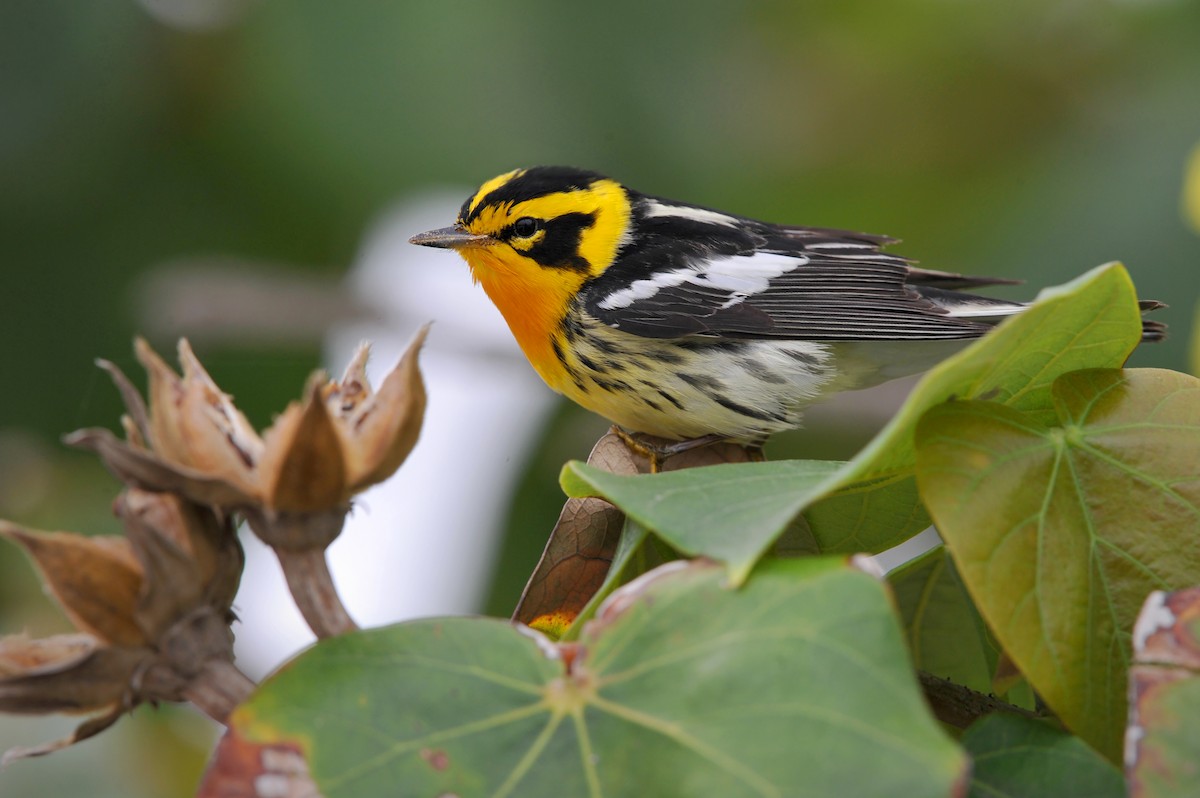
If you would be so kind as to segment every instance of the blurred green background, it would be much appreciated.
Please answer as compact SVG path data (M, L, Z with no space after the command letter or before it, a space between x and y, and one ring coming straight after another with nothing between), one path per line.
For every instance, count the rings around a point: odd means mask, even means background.
M350 311L337 300L338 282L380 209L430 184L469 186L516 166L565 162L602 171L642 190L770 220L859 229L904 238L898 250L932 267L1027 279L1007 296L1027 296L1109 260L1124 260L1144 296L1166 300L1173 339L1136 355L1137 364L1184 369L1193 309L1200 291L1200 239L1181 211L1185 165L1200 136L1200 4L1178 0L1015 0L1003 4L921 0L810 2L511 2L409 3L243 0L5 0L0 12L0 516L41 527L116 532L107 510L115 486L88 457L63 451L56 438L79 426L115 424L117 396L90 361L104 355L133 372L131 336L147 330L165 350L171 325L157 316L146 282L171 262L218 257L254 265L327 301L289 335L248 333L206 347L205 363L260 427L297 394L306 374L319 363L321 325ZM109 735L47 761L21 763L0 773L2 795L187 795L209 750L209 727L188 713L142 710ZM557 470L565 458L582 456L603 424L565 408L525 472L490 610L506 615L558 511ZM0 547L0 631L45 634L65 628L17 551ZM870 431L856 428L836 440L801 432L789 446L810 455L848 456ZM71 726L0 718L0 746L35 742Z

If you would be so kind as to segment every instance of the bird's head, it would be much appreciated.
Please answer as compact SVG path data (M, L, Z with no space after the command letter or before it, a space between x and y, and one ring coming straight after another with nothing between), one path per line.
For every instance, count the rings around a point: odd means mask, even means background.
M472 275L498 308L532 364L552 387L560 388L568 381L556 336L584 284L610 266L631 233L631 194L617 182L591 172L565 167L538 167L506 173L484 183L461 207L455 225L412 236L411 243L456 250L469 264Z
M453 226L414 235L409 241L419 245L456 249L467 261L475 278L491 291L490 283L498 279L534 287L547 283L577 285L597 275L611 264L629 234L631 211L630 194L618 183L595 173L568 167L536 167L505 173L484 183L463 205Z

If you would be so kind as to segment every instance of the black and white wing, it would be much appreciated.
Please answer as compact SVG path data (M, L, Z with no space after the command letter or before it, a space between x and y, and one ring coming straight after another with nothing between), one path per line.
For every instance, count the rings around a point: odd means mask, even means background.
M1003 317L1019 312L1026 305L969 294L957 289L1011 282L915 268L906 258L880 251L892 239L837 230L769 225L698 208L647 198L641 207L641 238L622 251L619 261L594 280L586 292L586 309L602 323L644 337L669 338L693 335L740 338L773 338L824 341L969 339L982 335Z

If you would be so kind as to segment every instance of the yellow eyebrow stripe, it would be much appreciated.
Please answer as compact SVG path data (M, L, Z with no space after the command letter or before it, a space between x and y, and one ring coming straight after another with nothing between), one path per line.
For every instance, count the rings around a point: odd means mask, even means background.
M477 209L480 202L489 194L496 189L525 173L526 170L518 169L498 176L484 183L471 199L468 207L470 213L474 213Z

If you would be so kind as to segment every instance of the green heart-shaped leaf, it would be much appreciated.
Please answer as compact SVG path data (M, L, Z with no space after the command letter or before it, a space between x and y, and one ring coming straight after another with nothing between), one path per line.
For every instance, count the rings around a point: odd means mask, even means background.
M577 462L567 463L559 480L569 496L599 495L611 501L644 526L652 529L675 548L686 555L710 557L728 563L731 581L740 585L756 562L808 502L825 492L843 464L835 461L792 461L769 463L735 463L631 477L617 475Z
M964 776L965 756L938 728L923 704L885 588L877 579L829 557L764 563L742 590L727 589L722 568L703 563L670 563L615 592L574 645L557 646L536 633L498 621L467 618L419 621L322 641L271 678L233 715L231 733L251 742L294 745L302 751L325 798L410 795L503 796L720 796L947 795Z
M1200 379L1162 370L1092 370L1066 374L1055 382L1052 395L1060 426L1048 427L1035 416L990 402L953 402L933 408L918 429L918 478L922 494L978 608L1005 649L1038 692L1069 727L1115 761L1119 758L1126 713L1126 683L1132 624L1143 599L1151 590L1177 588L1200 581L1200 475Z

